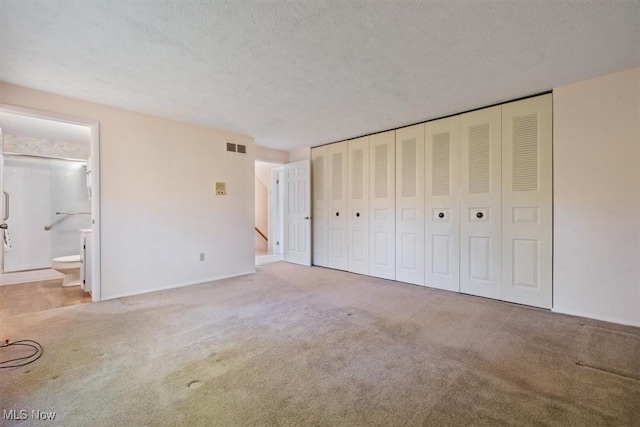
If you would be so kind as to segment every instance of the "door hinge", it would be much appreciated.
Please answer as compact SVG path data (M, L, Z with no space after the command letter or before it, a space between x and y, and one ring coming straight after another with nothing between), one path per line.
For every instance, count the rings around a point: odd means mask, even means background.
M86 280L83 280L83 284L86 284Z
M280 179L276 180L276 184L279 184L280 181L278 180Z
M279 241L278 242L277 240L276 245L279 245Z

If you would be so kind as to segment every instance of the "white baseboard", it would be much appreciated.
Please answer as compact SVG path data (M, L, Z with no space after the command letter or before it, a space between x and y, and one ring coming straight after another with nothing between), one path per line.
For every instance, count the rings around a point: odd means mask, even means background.
M583 312L569 309L565 309L561 307L553 307L552 311L557 313L570 315L593 319L630 326L640 327L640 322L636 322L626 319L622 319L613 317L597 315L597 314Z
M126 293L119 294L112 296L105 297L103 291L103 295L101 301L104 301L133 296L172 289L184 287L194 285L217 281L229 278L237 277L256 273L254 269L253 271L239 273L230 275L200 280L192 282L183 283L156 288L153 288L137 291Z
M43 269L39 270L35 270L20 272L8 273L0 274L0 286L5 285L9 285L32 282L50 280L60 279L64 278L64 275L52 269Z

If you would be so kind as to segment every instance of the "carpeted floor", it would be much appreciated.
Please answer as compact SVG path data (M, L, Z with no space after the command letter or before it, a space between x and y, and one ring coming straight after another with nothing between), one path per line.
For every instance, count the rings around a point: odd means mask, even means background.
M34 424L74 426L99 425L289 425L391 425L556 425L561 426L640 425L640 329L551 313L536 309L324 269L279 263L262 266L254 275L94 304L85 304L11 316L0 312L0 339L33 338L44 345L44 357L28 367L0 370L0 409L56 411L56 420ZM29 422L3 420L0 424L26 426Z

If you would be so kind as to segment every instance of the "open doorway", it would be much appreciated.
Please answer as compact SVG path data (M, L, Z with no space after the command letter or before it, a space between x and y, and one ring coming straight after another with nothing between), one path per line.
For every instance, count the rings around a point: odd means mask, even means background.
M0 104L0 189L2 196L0 212L3 246L0 256L0 300L19 312L39 311L69 305L100 300L99 167L99 131L97 122Z
M279 261L283 259L283 233L284 219L283 190L284 186L283 165L275 163L255 161L255 218L254 237L256 265Z

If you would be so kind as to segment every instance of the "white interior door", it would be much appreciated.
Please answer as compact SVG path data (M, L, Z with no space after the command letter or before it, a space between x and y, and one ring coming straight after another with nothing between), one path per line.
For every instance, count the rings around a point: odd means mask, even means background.
M497 299L501 298L501 155L501 106L490 108L460 115L461 183L461 221L460 292Z
M348 271L365 275L369 275L369 218L370 214L369 207L369 136L348 141L348 249Z
M284 259L289 262L311 266L311 235L310 218L311 214L310 177L310 160L304 160L298 162L286 164L284 168L285 178L285 212L284 219L285 223L284 234Z
M329 200L328 237L328 266L335 269L348 270L348 224L347 187L348 143L345 141L343 142L331 144L327 146L329 185L329 192L330 196Z
M425 162L424 145L424 126L422 124L396 130L396 280L419 285L424 285L425 273L425 256L424 249L425 237L424 208Z
M502 276L502 300L545 308L551 308L552 300L552 97L550 94L502 105L502 247L503 253Z
M328 174L327 146L324 146L311 149L312 182L313 194L312 198L313 202L312 210L313 238L313 252L312 256L314 265L328 267L328 243L327 239L328 233Z
M430 122L425 125L426 184L425 205L425 254L425 285L433 287L458 292L460 288L459 283L459 225L460 217L459 194L459 116Z
M370 165L369 190L370 216L369 220L370 228L370 237L369 272L371 276L395 280L395 246L396 242L395 233L395 130L369 136Z

